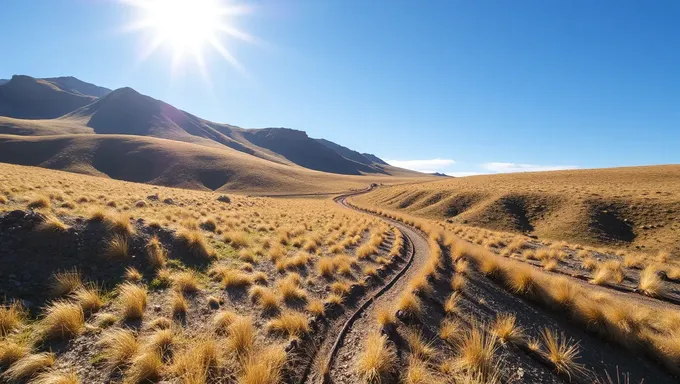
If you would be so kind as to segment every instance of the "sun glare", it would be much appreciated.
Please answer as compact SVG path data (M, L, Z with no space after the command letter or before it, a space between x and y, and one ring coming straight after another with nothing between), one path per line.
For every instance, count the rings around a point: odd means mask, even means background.
M186 57L192 57L201 70L205 74L206 69L205 59L206 49L212 49L238 69L242 69L240 65L225 46L223 39L227 36L248 42L253 42L253 38L246 33L239 30L232 25L234 17L249 11L248 7L234 5L223 0L121 0L136 9L135 22L125 27L126 31L144 31L149 33L150 37L141 55L142 60L147 58L162 46L170 48L173 57L172 64L174 69L185 61Z

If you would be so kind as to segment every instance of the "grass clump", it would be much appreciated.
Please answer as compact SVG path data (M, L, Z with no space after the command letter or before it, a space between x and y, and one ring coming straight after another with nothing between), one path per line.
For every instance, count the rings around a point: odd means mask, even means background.
M395 348L388 344L387 337L376 332L369 334L364 344L363 350L357 361L356 372L368 383L387 383L391 374L395 371L396 367L397 357Z
M253 324L253 320L249 317L236 317L226 329L227 338L226 345L228 350L233 352L240 356L246 356L254 349L256 331Z
M153 236L146 245L146 249L147 259L150 265L154 268L162 268L165 264L167 260L167 253L157 236Z
M250 354L247 359L243 362L242 373L239 379L239 384L277 384L282 382L282 372L287 356L285 350L280 346L274 345L256 353Z
M495 373L497 366L495 362L495 356L498 349L497 336L484 332L482 325L472 323L470 328L462 337L459 346L459 354L457 361L460 368L467 371L477 373L484 377L492 377Z
M61 372L57 371L45 372L39 374L29 383L34 384L80 384L81 382L76 372L72 370L67 372Z
M133 332L127 329L117 328L104 332L98 342L98 345L102 347L102 355L109 367L117 367L125 364L137 353L140 348L140 346Z
M216 257L216 252L208 243L206 239L199 230L194 230L184 229L177 234L178 241L184 245L194 257L202 259L210 259Z
M171 279L173 287L176 291L186 293L193 293L199 291L198 284L198 277L195 272L191 271L184 271L174 274Z
M14 362L4 373L1 377L2 377L11 383L18 382L24 382L40 373L40 372L45 370L54 365L56 358L54 353L40 353L27 355Z
M545 327L541 333L545 348L544 355L549 360L555 365L556 370L560 373L566 374L570 377L575 374L583 372L584 370L583 366L576 361L579 356L579 351L578 344L574 343L563 334L561 336Z
M47 215L42 221L36 228L37 231L42 232L63 232L70 228L57 217L52 215Z
M49 198L45 196L39 196L30 201L27 205L27 208L32 209L46 209L51 207L51 202Z
M129 248L128 241L127 237L120 235L114 235L108 242L106 246L106 251L105 253L108 258L115 260L127 259L129 255Z
M638 287L639 291L649 296L654 297L662 297L667 294L667 290L666 286L664 282L658 274L656 269L652 266L647 266L640 274L639 283Z
M498 339L504 343L521 343L524 339L523 329L516 325L516 317L511 314L500 314L491 326L491 331Z
M23 308L20 303L16 302L4 306L0 306L0 337L4 337L16 329L17 329L23 324L24 316L24 312Z
M78 335L83 331L85 322L83 310L79 305L64 301L58 301L49 305L46 310L46 316L40 321L39 330L41 338L46 339L61 339L73 337Z
M283 333L291 337L298 336L309 331L309 325L307 317L303 314L293 311L285 311L278 316L278 317L271 320L267 323L267 327L270 332Z
M52 295L56 297L60 297L71 293L75 291L83 285L80 273L78 270L74 269L73 270L61 272L58 272L53 275L52 281L50 285L50 290Z
M27 355L30 351L29 347L23 344L14 342L9 340L4 340L0 345L0 367L5 368Z
M145 309L147 304L147 293L146 289L131 283L125 283L118 287L118 300L122 310L122 316L127 320L134 320L142 318Z
M76 303L81 307L83 311L90 313L94 313L98 311L104 304L104 300L99 289L95 286L85 287L87 286L82 286L75 291L72 296Z

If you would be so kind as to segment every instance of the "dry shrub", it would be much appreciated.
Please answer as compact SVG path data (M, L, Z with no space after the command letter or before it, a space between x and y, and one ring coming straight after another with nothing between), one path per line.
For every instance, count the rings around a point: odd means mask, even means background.
M392 345L388 344L387 337L376 332L368 335L365 341L363 350L357 361L356 371L368 383L388 383L388 377L395 372L397 359L396 350Z
M196 230L184 229L177 234L177 238L191 253L195 257L203 259L210 259L216 256L216 253L208 243L206 239L200 231Z
M54 365L56 358L53 353L38 353L24 356L15 362L0 376L11 383L19 382L23 382L35 376L39 373Z
M147 302L147 292L145 288L129 283L124 283L118 287L118 300L122 310L122 316L127 320L134 320L142 318Z
M83 310L79 305L64 301L58 301L49 305L46 310L46 316L40 321L39 330L41 338L46 339L61 339L73 337L78 335L84 330L84 315Z

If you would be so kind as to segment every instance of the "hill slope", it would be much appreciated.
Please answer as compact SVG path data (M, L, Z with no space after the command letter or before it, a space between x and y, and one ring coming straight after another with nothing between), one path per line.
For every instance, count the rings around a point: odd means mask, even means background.
M56 118L94 101L96 97L66 91L50 81L24 76L14 75L10 81L0 86L0 115L16 118L29 119L47 119Z
M504 231L529 233L541 237L598 245L603 244L652 248L680 248L680 165L657 166L494 175L453 178L421 184L385 187L360 198L365 203L380 207L408 212L415 215Z
M122 180L193 189L238 191L259 194L329 193L365 187L371 183L396 183L419 180L411 177L402 178L386 176L351 176L330 174L264 160L229 148L215 148L189 143L141 136L119 135L75 134L77 135L39 136L0 135L0 162L43 167Z

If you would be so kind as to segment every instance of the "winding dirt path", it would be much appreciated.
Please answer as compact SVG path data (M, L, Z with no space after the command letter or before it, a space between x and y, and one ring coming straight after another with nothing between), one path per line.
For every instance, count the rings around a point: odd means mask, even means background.
M429 255L428 243L425 237L412 228L401 223L387 219L381 218L399 229L405 238L406 261L396 273L386 280L382 286L370 296L364 298L363 302L352 312L343 317L336 325L331 327L327 337L322 342L312 363L312 370L304 382L309 383L356 383L361 381L354 373L354 360L363 347L363 342L368 333L378 328L374 315L376 309L392 304L399 296L406 286L409 280L418 273L427 260ZM358 194L367 192L367 190L339 196L334 199L340 205L349 209L355 209L346 204L346 198Z

